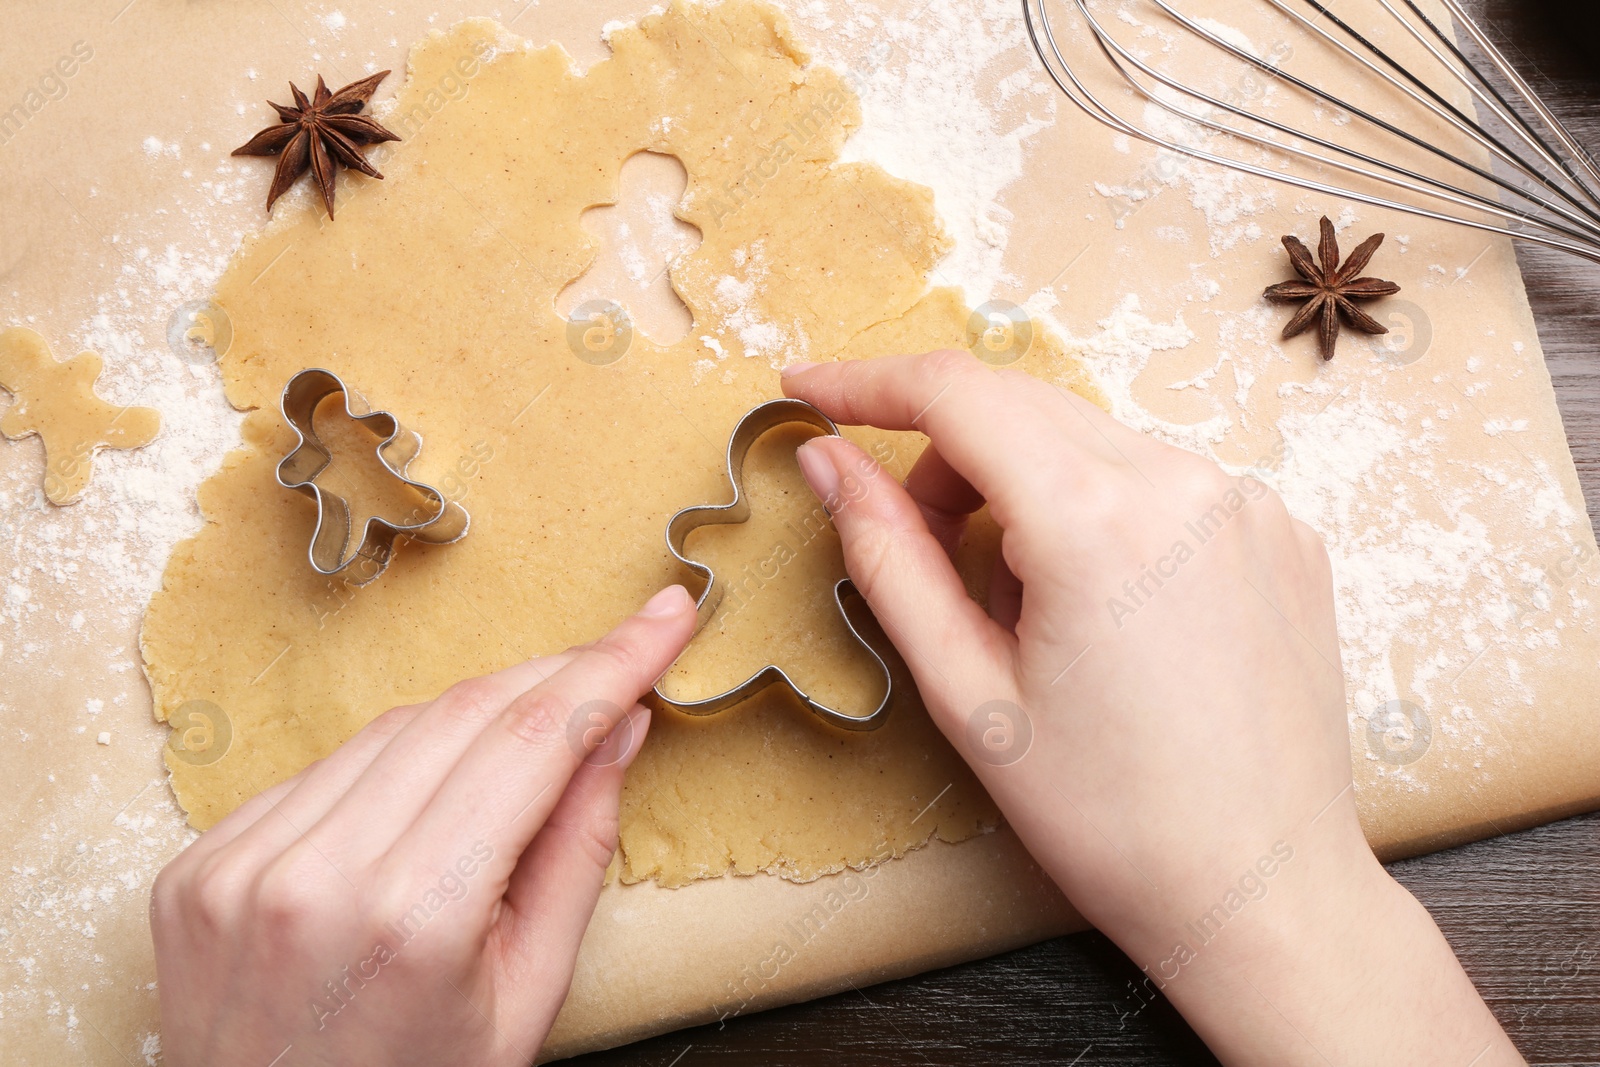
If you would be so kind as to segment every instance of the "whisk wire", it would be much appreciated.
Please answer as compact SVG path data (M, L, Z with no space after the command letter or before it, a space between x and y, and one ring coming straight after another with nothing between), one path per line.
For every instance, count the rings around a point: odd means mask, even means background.
M1587 195L1582 182L1572 169L1520 114L1515 108L1434 22L1411 0L1403 1L1432 34L1431 40L1394 8L1389 0L1378 0L1392 17L1432 54L1438 63L1452 73L1469 92L1550 166L1563 174ZM1559 193L1599 222L1600 218L1585 201L1571 197L1562 186L1541 178L1542 183ZM1470 126L1497 144L1502 144L1480 124L1466 118ZM1451 63L1438 46L1443 45L1458 63ZM1462 71L1470 72L1473 76L1470 80ZM1533 173L1532 169L1524 167L1525 172Z
M1091 117L1115 130L1176 153L1255 176L1315 192L1342 196L1373 206L1402 211L1444 222L1464 221L1443 213L1354 190L1346 190L1296 175L1269 170L1249 163L1224 157L1161 137L1128 122L1107 106L1081 81L1070 65L1061 60L1059 67L1045 59L1046 72L1058 88ZM1046 45L1057 58L1061 56L1050 20L1042 15L1036 20L1030 7L1024 6L1025 22L1031 41L1043 58ZM1519 236L1515 231L1475 221L1467 221L1465 225L1507 236ZM1202 118L1171 107L1173 112L1223 132L1233 132ZM1333 165L1361 173L1367 172L1329 161ZM1563 248L1562 242L1534 237ZM1381 180L1391 180L1372 173Z
M1504 162L1553 192L1599 225L1600 218L1586 202L1574 198L1571 193L1521 157L1513 149L1317 0L1304 1L1415 89L1380 71L1373 63L1279 0L1268 0L1274 6L1381 77ZM1451 63L1385 0L1378 0L1434 57L1456 79L1517 132L1530 148L1551 166L1565 169L1551 149L1471 63L1412 2L1405 0L1455 56L1461 67ZM1533 199L1516 186L1487 174L1476 167L1473 172L1526 199ZM1493 95L1493 101L1485 99L1462 70L1466 69ZM1588 223L1569 215L1571 220L1585 227ZM1539 198L1542 207L1559 210Z
M1427 176L1360 151L1342 146L1321 137L1291 128L1274 120L1253 114L1224 99L1186 89L1130 56L1119 45L1113 44L1114 48L1134 65L1163 84L1193 96L1209 105L1261 124L1280 133L1301 138L1318 146L1393 173L1387 174L1320 156L1293 144L1276 141L1214 121L1203 115L1185 109L1150 92L1130 77L1129 81L1149 100L1170 113L1186 121L1266 147L1415 192L1436 197L1463 207L1477 207L1500 214L1508 220L1514 216L1492 200L1466 191L1456 193ZM1121 63L1113 57L1112 62L1120 67Z
M1258 164L1164 135L1122 115L1089 87L1059 46L1046 0L1022 0L1028 37L1054 84L1086 114L1113 129L1178 154L1306 190L1536 243L1600 263L1600 169L1455 0L1439 0L1539 120L1559 148L1532 126L1475 63L1411 0L1401 0L1422 22L1433 41L1387 0L1375 0L1489 113L1525 144L1530 160L1317 0L1303 1L1372 58L1280 0L1266 0L1274 8L1400 93L1402 103L1408 100L1465 137L1532 184L1514 182L1365 109L1230 42L1162 0L1148 0L1193 36L1275 79L1281 81L1523 202L1515 205L1444 179L1293 126L1186 84L1133 54L1095 16L1088 0L1061 0L1082 17L1100 53L1119 77L1142 98L1188 124L1260 148L1268 155ZM1273 154L1335 170L1464 212L1459 215L1418 202L1331 184L1270 163ZM1145 77L1176 94L1280 136L1266 136L1191 110L1144 82Z
M1572 211L1537 195L1361 108L1356 107L1313 84L1287 72L1277 71L1258 58L1239 48L1177 11L1165 0L1150 0L1157 6L1193 33L1238 59L1264 70L1270 70L1289 83L1389 134L1436 155L1453 165L1561 216L1577 226L1590 229L1590 222ZM1276 8L1293 17L1383 79L1489 150L1504 155L1505 161L1525 171L1529 177L1546 185L1563 198L1571 199L1557 187L1551 186L1547 178L1532 168L1470 120L1452 118L1375 66L1277 0L1267 0ZM1494 202L1463 190L1457 190L1420 173L1298 130L1289 130L1290 134L1415 180L1459 192L1465 192L1482 207ZM1271 122L1260 115L1229 108L1243 117L1284 130L1289 128ZM1111 39L1116 50L1154 77L1162 78L1146 65L1137 61L1118 43ZM1080 0L1085 16L1095 23L1097 35L1103 37L1103 29ZM1164 82L1189 95L1204 95L1175 84L1162 77ZM1521 213L1489 209L1507 218L1521 218ZM1562 233L1584 240L1584 234L1558 226ZM1368 43L1368 47L1387 60L1389 56ZM1225 131L1239 135L1240 131L1229 128ZM1600 238L1600 229L1594 229L1593 235ZM1599 215L1593 221L1600 224Z
M1472 36L1476 45L1555 136L1570 156L1585 172L1591 185L1572 172L1566 161L1558 159L1558 165L1571 176L1574 182L1592 200L1600 206L1600 166L1590 152L1573 136L1568 128L1548 107L1517 70L1503 52L1459 4L1457 0L1440 0L1460 26ZM1452 41L1428 20L1432 29L1452 50L1461 55ZM1538 141L1537 132L1519 114L1516 120ZM1499 93L1483 78L1485 86L1499 98ZM1408 6L1417 11L1414 0L1406 0ZM1509 110L1512 106L1501 97L1502 102ZM1419 16L1428 19L1419 10Z

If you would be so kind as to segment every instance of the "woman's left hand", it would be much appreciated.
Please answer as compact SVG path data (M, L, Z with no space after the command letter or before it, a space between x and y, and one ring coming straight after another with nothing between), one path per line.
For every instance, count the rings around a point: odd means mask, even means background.
M211 829L160 873L152 893L152 921L161 1003L165 1062L176 1067L222 1064L526 1064L532 1062L566 995L580 943L615 848L620 783L647 730L650 713L637 702L681 651L695 627L695 605L683 588L674 585L594 644L460 683L429 703L389 710L326 759L251 799Z

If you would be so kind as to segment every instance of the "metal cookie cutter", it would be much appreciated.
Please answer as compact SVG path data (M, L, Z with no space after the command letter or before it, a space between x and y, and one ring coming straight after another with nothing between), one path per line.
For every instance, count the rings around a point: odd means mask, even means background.
M470 520L466 511L432 487L405 476L408 466L421 449L421 437L403 428L389 411L373 411L364 399L330 371L314 367L297 373L285 387L280 404L285 419L296 432L299 444L277 465L277 482L312 499L317 504L317 519L309 551L310 564L320 575L331 576L347 569L358 559L366 562L346 579L361 586L381 575L392 556L394 539L400 535L431 544L450 543L466 535ZM418 521L395 523L376 516L369 517L352 549L352 522L348 501L315 481L331 462L331 455L313 428L313 415L322 400L336 393L343 394L345 413L372 433L377 440L375 455L391 474L429 500L430 506L411 515Z
M743 465L750 450L763 435L784 424L797 423L808 425L827 435L838 435L837 425L812 405L795 399L777 399L756 406L741 419L730 437L726 458L728 475L735 495L729 504L694 506L677 511L667 523L666 540L672 555L703 578L706 584L697 601L699 626L704 626L711 618L726 592L709 567L693 560L684 553L687 536L701 526L742 523L749 518L750 507L743 491ZM837 727L860 731L875 729L885 722L893 697L893 677L884 656L861 634L845 610L845 598L856 591L852 581L846 577L835 584L834 597L841 616L852 636L871 656L884 676L884 697L876 709L866 716L851 716L811 698L776 664L768 664L733 689L701 700L681 703L666 696L658 683L654 690L655 697L664 704L691 715L707 715L726 710L775 683L785 684L816 716Z

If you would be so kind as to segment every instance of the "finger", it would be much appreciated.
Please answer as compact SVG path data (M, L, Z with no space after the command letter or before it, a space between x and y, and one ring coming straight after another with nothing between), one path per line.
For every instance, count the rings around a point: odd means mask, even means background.
M215 853L238 838L304 780L313 767L308 767L291 777L275 784L253 796L205 832L182 853L185 862L197 861Z
M335 847L358 847L359 854L368 858L386 852L414 822L475 738L517 698L549 678L573 660L577 652L570 650L550 656L529 659L493 673L456 683L425 706L357 776L325 781L319 790L298 792L289 799L299 806L284 811L299 824L319 824L317 836Z
M829 436L812 439L798 449L798 461L809 485L829 509L841 540L847 572L910 668L930 710L965 705L978 678L994 677L996 657L1003 658L1006 673L1014 667L1014 641L968 596L964 583L906 490L848 441Z
M988 615L999 625L1008 631L1014 633L1021 616L1023 585L1010 569L1003 554L996 553L990 584L988 588Z
M954 554L964 533L969 515L984 506L984 499L961 474L956 471L931 443L918 458L905 480L905 488L920 509L930 531L949 556Z
M917 429L927 434L938 451L990 504L1000 525L1008 527L1037 500L1059 498L1063 482L1081 476L1071 454L1072 446L1097 454L1106 447L1101 430L1090 419L1062 418L1062 395L1052 387L1023 375L1001 376L967 353L942 351L919 356L899 356L788 368L782 383L786 393L814 404L837 421L853 425L866 424L893 430Z
M1318 532L1308 524L1296 518L1290 518L1290 524L1296 540L1307 560L1321 564L1315 569L1319 571L1325 568L1327 558L1326 545Z
M492 868L497 878L508 879L517 859L549 816L586 751L583 742L592 736L590 712L597 708L615 709L614 721L622 719L621 709L632 708L683 650L693 632L696 620L695 603L681 586L672 586L653 597L642 609L592 645L579 650L570 663L544 683L517 698L470 745L413 826L395 848L392 859L399 872L427 870L454 858L462 840L483 839L495 852Z
M619 801L624 772L638 752L649 726L650 712L638 705L629 713L629 723L614 731L610 739L579 766L547 821L517 863L506 892L498 930L514 976L536 971L541 981L513 980L500 986L515 998L513 1016L528 1035L542 1035L561 1006L580 944L617 846Z
M308 789L329 788L331 783L348 783L361 773L379 754L385 745L422 710L422 704L393 708L375 719L328 757L314 762L289 778L258 793L204 834L190 849L199 858L243 838L255 828L260 827L247 840L251 848L259 846L273 855L314 822L290 801ZM274 816L263 824L263 817L270 813Z
M459 707L469 690L477 699L496 702L493 711L479 718L476 730L510 700L566 663L566 654L530 660L451 688L434 701L395 708L379 716L328 757L305 769L294 789L272 803L272 818L256 818L247 830L238 835L237 846L265 857L279 854L301 837L313 836L322 851L342 866L382 853L406 829L475 733L472 713Z

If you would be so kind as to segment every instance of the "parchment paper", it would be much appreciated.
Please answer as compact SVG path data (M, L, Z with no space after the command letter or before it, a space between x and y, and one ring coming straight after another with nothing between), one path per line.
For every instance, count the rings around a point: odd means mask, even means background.
M1230 421L1211 447L1235 466L1280 470L1286 496L1320 514L1345 578L1341 623L1350 668L1352 752L1364 825L1388 857L1517 828L1595 806L1600 795L1600 725L1588 709L1600 665L1591 595L1597 555L1514 258L1505 242L1241 182L1208 201L1205 177L1173 170L1037 94L1002 104L996 85L1030 63L1018 26L1015 46L986 68L979 86L1014 117L1019 107L1041 122L1023 148L1022 175L993 205L992 218L1008 219L1004 266L1010 279L994 293L1051 312L1113 379L1126 381L1123 412L1143 411L1156 429ZM215 403L215 369L173 355L165 335L174 308L205 296L197 277L260 221L265 172L217 169L260 123L261 101L321 68L332 81L360 76L367 61L399 68L406 48L429 27L487 13L535 40L561 40L582 64L604 55L598 29L610 18L634 17L642 5L602 2L498 7L388 0L383 4L244 3L196 7L174 0L14 6L0 41L0 106L23 109L0 127L0 294L6 323L39 329L61 354L111 335L97 315L134 323L126 350L106 350L106 390L115 399L161 407L169 461L208 470L184 426L186 404ZM102 457L88 496L69 511L53 512L33 495L42 463L37 442L0 443L0 487L5 497L4 623L0 707L9 743L0 764L15 800L0 816L7 846L0 1040L11 1063L158 1062L157 1005L144 908L153 873L190 838L165 783L160 756L168 731L152 722L134 638L143 601L163 563L170 504L140 497L136 453ZM613 886L602 895L571 997L545 1055L565 1054L992 953L1073 928L1077 920L1004 831L959 846L933 846L846 885L845 878L795 886L775 878L706 880L682 890ZM1282 313L1258 299L1262 286L1288 277L1276 235L1293 230L1309 237L1320 213L1392 235L1379 271L1403 286L1427 342L1391 351L1361 341L1324 368L1307 340L1277 348ZM868 55L882 35L800 30L837 60L892 76L916 57L891 48L888 59ZM1393 700L1417 705L1428 723L1428 742L1416 760L1395 763L1382 710ZM841 22L873 12L890 25L917 5L823 6ZM825 921L814 911L829 888L849 901ZM1327 404L1331 418L1310 424L1307 397ZM1243 390L1219 352L1256 376ZM785 965L769 963L779 941L795 950ZM1243 202L1253 207L1234 222L1217 221ZM86 44L93 58L56 66Z

